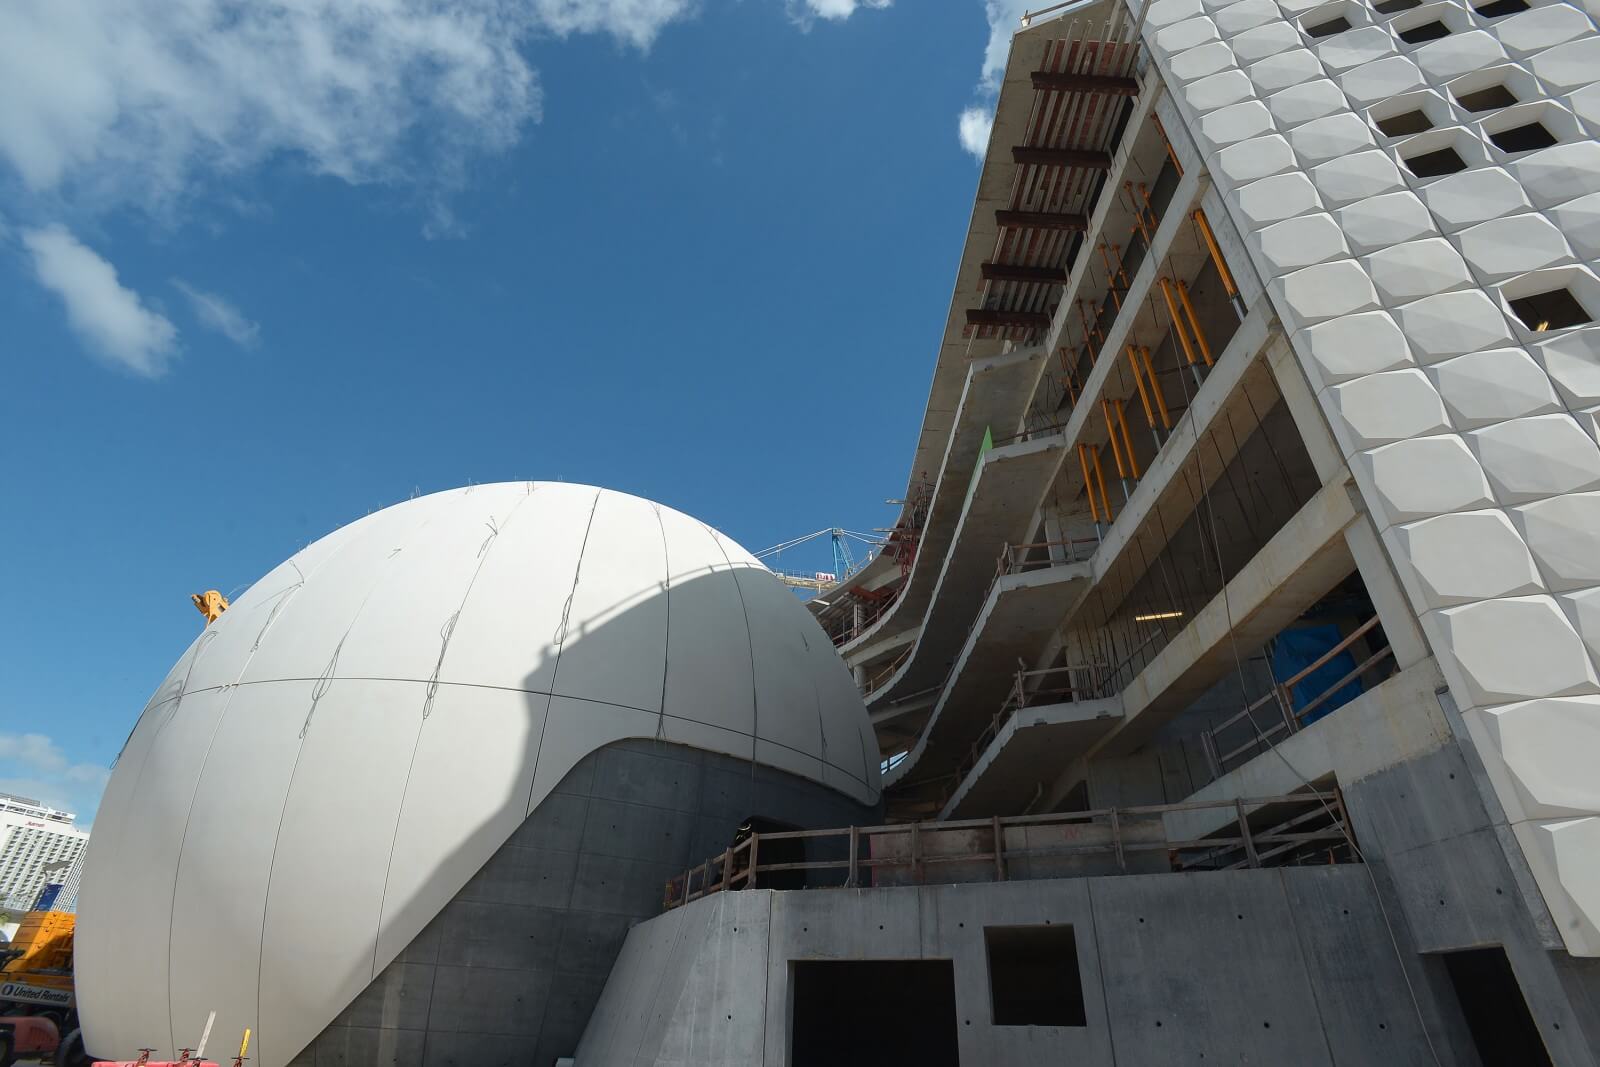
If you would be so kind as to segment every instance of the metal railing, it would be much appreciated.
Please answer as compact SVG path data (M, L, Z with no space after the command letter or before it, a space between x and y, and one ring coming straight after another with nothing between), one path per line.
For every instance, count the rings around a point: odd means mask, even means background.
M1271 796L983 819L751 834L725 851L666 882L662 909L669 910L717 892L761 887L763 880L785 882L776 888L832 888L984 882L1113 874L1234 869L1309 863L1356 862L1360 857L1350 845L1346 813L1338 790ZM1168 840L1163 816L1210 810L1225 811L1231 819L1216 833L1192 839ZM827 853L813 859L761 860L786 841L790 851ZM1268 825L1263 829L1251 828L1251 816Z
M1293 692L1295 687L1364 637L1379 624L1375 615L1310 664L1283 681L1274 684L1269 691L1230 717L1201 733L1201 741L1214 775L1219 777L1304 727L1308 716L1325 705L1344 688L1393 655L1393 649L1385 644L1297 709ZM1225 740L1219 745L1218 737L1230 733L1244 736L1237 745ZM1266 722L1257 721L1257 712L1262 712Z
M1069 665L1036 670L1020 670L1015 673L1012 686L1003 704L974 739L950 779L944 799L946 804L977 765L987 748L1017 713L1025 708L1087 699L1100 688L1104 667L1100 665Z

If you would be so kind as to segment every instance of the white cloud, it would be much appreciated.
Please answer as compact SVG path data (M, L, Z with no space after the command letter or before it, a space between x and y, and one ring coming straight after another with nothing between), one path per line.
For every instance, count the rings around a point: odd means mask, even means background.
M893 0L791 0L790 7L791 13L804 24L817 17L829 20L840 21L847 19L859 9L882 9L890 6Z
M251 4L214 0L128 0L111 19L96 0L23 0L0 7L0 151L33 193L60 193L94 205L127 202L165 204L204 176L236 172L282 152L300 158L312 171L354 182L419 178L410 165L424 159L453 179L470 151L500 149L514 140L523 123L539 114L537 79L517 51L516 42L534 29L526 5L512 0L469 0L448 6L429 0L266 0ZM599 8L659 9L682 0L636 0ZM649 29L637 20L618 31L635 40ZM558 18L569 4L535 2Z
M992 109L974 105L963 110L958 119L958 134L962 147L981 161L986 155L994 115Z
M177 330L163 315L145 308L138 294L120 284L114 267L59 225L24 231L21 239L31 255L37 281L58 296L66 308L69 324L89 348L112 363L141 376L151 378L162 376L177 353Z
M109 769L103 766L72 761L49 736L35 733L18 734L0 733L0 768L14 772L0 777L0 791L28 797L52 807L74 811L86 820L91 818L110 775Z
M981 160L986 152L995 104L1014 34L1020 27L1020 19L1031 3L1037 4L1037 0L985 0L985 12L990 31L975 93L980 102L963 110L958 121L958 135L962 148Z
M990 31L981 72L981 87L990 94L998 93L1000 80L1006 65L1013 35L1020 27L1020 19L1030 6L1039 7L1038 0L985 0L985 9Z
M236 345L245 348L254 347L259 341L259 325L243 315L234 304L217 294L196 288L180 279L173 279L172 283L187 299L195 316L202 325L225 336Z

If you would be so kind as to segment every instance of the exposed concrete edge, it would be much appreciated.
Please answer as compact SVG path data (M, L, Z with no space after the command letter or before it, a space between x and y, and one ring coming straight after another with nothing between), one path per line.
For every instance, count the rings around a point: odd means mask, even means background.
M957 523L945 553L938 577L919 625L917 640L905 660L888 679L863 699L869 710L890 695L917 661L928 620L939 601L939 594L964 535L967 519L974 504L983 494L989 473L1009 463L1054 451L1064 456L1065 444L1062 434L1050 434L992 449L979 458L975 478L970 482ZM1042 479L1039 496L1043 498L1055 476L1053 468L1048 476ZM1031 515L1037 506L1036 502L1021 513Z
M938 818L944 820L952 818L967 795L977 784L1018 734L1031 728L1065 725L1077 723L1087 724L1106 719L1105 729L1113 727L1113 721L1122 717L1122 706L1119 698L1106 698L1018 709L1001 728L941 811Z
M971 475L970 468L952 472L950 467L958 442L965 443L966 437L976 437L981 442L984 432L991 432L992 420L983 417L967 424L974 383L980 376L1024 371L1031 362L1043 363L1049 351L1042 346L1028 346L995 356L974 360L969 364L961 398L947 442L923 530L925 535L949 507L947 502L952 492L963 493L963 512ZM928 541L919 542L916 556L896 601L863 632L839 648L840 653L849 661L855 651L897 624L901 607L910 597L912 587L927 571L925 561L931 554L942 560L955 542L959 518L951 530L950 541L930 554ZM984 392L999 393L993 382L984 382ZM952 476L960 479L959 489L953 489ZM920 619L905 624L915 625Z
M951 677L958 675L981 640L984 631L1000 600L1009 594L1024 589L1031 589L1083 580L1087 575L1089 564L1085 562L1064 565L1019 574L1002 576L991 588L977 619L951 669ZM932 714L920 733L916 744L883 780L883 788L888 788L902 779L917 762L944 708L949 690L948 686L941 686ZM873 722L881 721L874 716Z

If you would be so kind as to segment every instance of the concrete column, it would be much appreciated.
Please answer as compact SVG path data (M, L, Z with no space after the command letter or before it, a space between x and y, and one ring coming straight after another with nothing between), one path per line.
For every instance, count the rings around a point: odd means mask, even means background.
M1411 606L1401 587L1370 518L1357 502L1360 516L1345 531L1345 538L1394 654L1397 666L1403 669L1429 657L1430 651Z

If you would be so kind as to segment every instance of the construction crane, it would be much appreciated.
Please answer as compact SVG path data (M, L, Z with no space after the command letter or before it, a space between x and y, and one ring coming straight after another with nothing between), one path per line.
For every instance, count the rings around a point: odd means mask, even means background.
M200 594L191 594L191 599L198 611L205 617L207 625L216 620L229 606L229 600L217 590L212 589Z
M768 563L777 577L788 587L816 592L834 585L859 568L850 549L850 541L860 542L874 551L882 547L885 542L882 537L834 527L821 529L755 553L756 558ZM785 572L777 567L783 552L825 536L830 537L833 556L833 571L815 571L809 574ZM870 557L871 552L861 560L863 565Z

